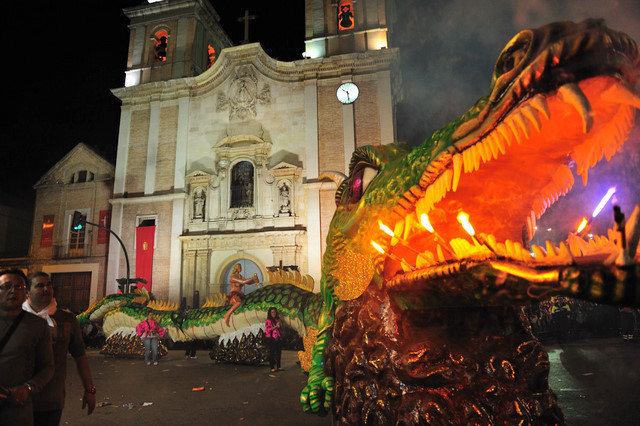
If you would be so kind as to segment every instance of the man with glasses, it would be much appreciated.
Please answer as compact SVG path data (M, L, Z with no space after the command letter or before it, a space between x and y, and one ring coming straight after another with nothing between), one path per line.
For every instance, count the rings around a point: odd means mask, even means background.
M0 425L33 425L32 396L44 388L54 374L54 363L51 336L46 321L21 309L26 296L26 277L21 270L1 270L0 275Z
M33 404L35 425L58 425L60 420L65 400L65 386L67 359L67 351L72 356L84 387L83 401L82 408L88 407L88 414L92 413L95 407L95 392L88 360L85 350L81 329L75 315L68 310L58 307L49 275L44 272L37 272L30 275L27 281L27 299L22 306L24 310L45 319L49 325L52 336L55 367L55 372L52 379L39 394L35 396Z

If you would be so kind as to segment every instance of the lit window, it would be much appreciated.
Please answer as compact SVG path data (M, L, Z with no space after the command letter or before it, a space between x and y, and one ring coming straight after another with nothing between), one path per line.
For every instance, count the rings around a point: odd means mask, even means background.
M155 62L163 62L167 60L167 56L168 33L166 30L156 32L154 38L154 42Z
M337 16L338 20L338 28L340 31L344 30L353 29L354 26L353 4L352 0L340 0L338 6Z
M207 69L211 67L215 61L216 57L216 52L214 48L214 47L209 44L208 47L207 51L208 53L208 62Z

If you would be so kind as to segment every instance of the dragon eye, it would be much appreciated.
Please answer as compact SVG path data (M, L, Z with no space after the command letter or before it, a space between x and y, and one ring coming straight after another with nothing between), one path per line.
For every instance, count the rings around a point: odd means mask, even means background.
M358 169L353 173L352 178L349 185L350 203L355 203L359 201L366 190L370 183L379 171L373 168L365 166Z
M497 61L495 71L497 77L501 76L510 72L520 65L527 57L527 53L531 48L533 40L533 36L529 30L523 31L514 37L503 51Z

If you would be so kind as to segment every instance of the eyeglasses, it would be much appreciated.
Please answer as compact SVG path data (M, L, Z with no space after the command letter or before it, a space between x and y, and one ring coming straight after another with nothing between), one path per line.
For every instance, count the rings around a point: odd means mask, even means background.
M9 291L11 288L15 291L21 291L25 290L26 286L23 284L16 284L6 283L2 285L0 285L0 290L3 291Z

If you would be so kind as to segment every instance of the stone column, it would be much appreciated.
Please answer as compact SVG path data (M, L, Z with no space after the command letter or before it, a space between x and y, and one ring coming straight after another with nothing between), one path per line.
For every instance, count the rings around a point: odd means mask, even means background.
M196 254L195 265L195 286L191 292L186 295L192 306L193 290L197 290L200 292L201 296L206 295L206 291L209 280L209 268L211 251L208 249L199 249Z
M183 260L181 297L187 297L188 303L192 297L195 286L196 260L196 250L191 249L190 245L194 242L186 240L185 243L185 247Z

